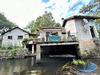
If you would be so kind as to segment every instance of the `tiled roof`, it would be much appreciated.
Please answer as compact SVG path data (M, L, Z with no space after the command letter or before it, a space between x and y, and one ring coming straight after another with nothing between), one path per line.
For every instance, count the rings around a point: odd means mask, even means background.
M38 27L36 28L43 29L62 29L62 27Z
M27 31L25 31L25 30L18 27L14 27L16 28L13 28L1 34L4 35L6 33L11 31L15 29L19 29L29 34L30 35L35 35L33 34L32 34Z

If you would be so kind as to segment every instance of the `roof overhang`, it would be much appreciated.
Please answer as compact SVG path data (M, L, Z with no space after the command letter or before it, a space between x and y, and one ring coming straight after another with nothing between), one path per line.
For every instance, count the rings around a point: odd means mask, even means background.
M94 16L88 16L78 15L74 15L76 16L72 16L68 18L64 19L62 27L65 27L65 25L68 20L77 19L84 19L82 18L89 19L94 19L92 20L96 19L100 19L100 17Z

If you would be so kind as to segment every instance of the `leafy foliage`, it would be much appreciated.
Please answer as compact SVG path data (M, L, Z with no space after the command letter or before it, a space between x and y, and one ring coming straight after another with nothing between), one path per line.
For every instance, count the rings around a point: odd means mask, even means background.
M46 10L45 13L41 16L39 16L36 20L34 24L34 27L32 29L32 33L36 33L36 28L39 27L60 27L60 24L55 22L54 18L53 17L51 12L48 13Z
M72 63L76 65L81 64L87 64L82 60L77 60L73 59Z
M0 14L0 28L1 32L3 32L7 30L17 26L17 25L12 22L11 22L8 20L6 18L1 12Z
M34 20L33 20L30 22L29 23L25 28L26 29L30 29L31 30L34 26Z
M32 38L25 38L22 40L22 44L27 44L27 42L33 40L35 38L30 37Z
M81 10L80 9L80 13L86 14L87 15L96 16L100 16L100 0L94 0L93 2L89 2L91 3L86 6L83 6ZM98 20L95 20L95 23L99 33L100 35L100 19L96 19Z
M14 45L13 46L10 42L9 44L5 46L1 45L0 48L0 50L15 50L18 49L16 50L20 49L19 50L24 48Z
M92 13L98 12L99 14L100 11L100 0L94 0L94 1L89 3L88 5L83 7L80 11L82 13L87 13L85 12Z

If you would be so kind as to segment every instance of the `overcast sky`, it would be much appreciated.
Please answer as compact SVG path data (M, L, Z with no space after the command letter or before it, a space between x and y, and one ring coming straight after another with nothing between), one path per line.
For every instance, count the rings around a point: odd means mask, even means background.
M80 13L79 14L79 9L88 4L89 4L90 0L0 0L0 13L4 13L4 14L7 18L9 20L15 23L20 27L25 27L28 23L29 22L33 20L36 20L37 17L41 15L46 11L48 11L52 12L53 16L56 21L57 22L61 23L61 18L67 18L74 15L79 15Z

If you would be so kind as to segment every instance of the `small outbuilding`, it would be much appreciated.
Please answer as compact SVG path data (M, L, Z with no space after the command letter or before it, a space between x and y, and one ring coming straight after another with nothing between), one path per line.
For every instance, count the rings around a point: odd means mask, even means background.
M18 27L14 27L16 28L13 28L7 31L2 34L3 36L2 41L2 45L5 46L6 46L10 44L18 46L22 46L22 39L25 38L36 37L36 35L34 34L32 34L27 31L25 31L25 30Z

